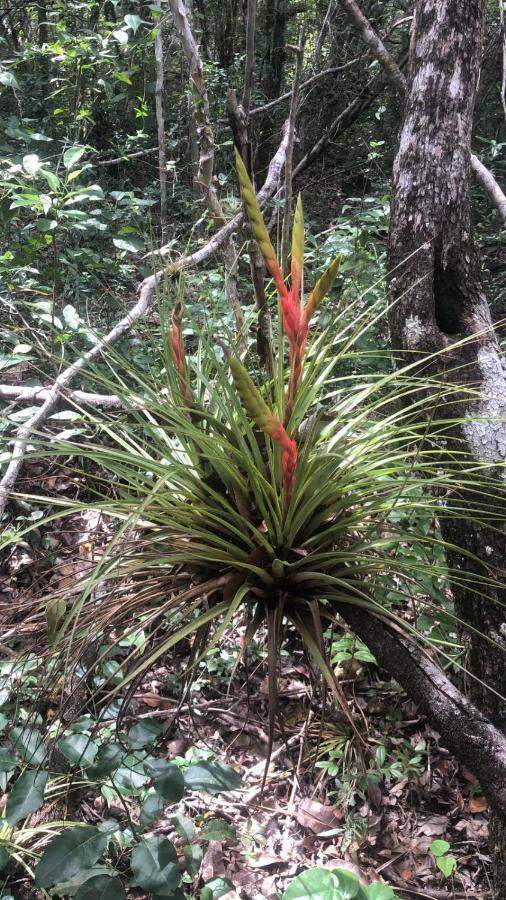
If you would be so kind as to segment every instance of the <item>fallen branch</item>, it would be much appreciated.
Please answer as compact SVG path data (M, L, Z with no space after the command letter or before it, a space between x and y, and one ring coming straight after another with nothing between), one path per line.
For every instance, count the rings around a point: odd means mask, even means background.
M79 390L75 390L65 393L65 399L71 402L95 408L113 409L120 408L125 408L126 402L116 395L92 393ZM29 386L29 387L10 385L0 385L0 399L18 401L45 402L50 395L51 388L40 386ZM128 406L135 405L135 401L129 402Z
M139 288L139 299L129 312L100 340L85 354L73 363L58 376L48 393L43 405L18 429L10 461L6 471L0 482L0 516L4 512L10 495L13 489L23 463L29 439L32 433L44 424L57 405L65 389L69 387L77 375L81 371L101 355L104 350L115 343L130 331L131 327L148 311L152 303L157 283L163 272L158 272L143 280Z
M128 162L132 160L158 152L158 147L151 148L124 154L124 155L115 158L96 161L95 165L102 167L112 166L121 163Z
M481 787L490 804L502 818L506 820L506 737L457 689L438 665L413 640L399 632L363 609L347 604L342 604L339 613L357 636L367 644L381 666L391 673L442 737L443 743L478 779Z

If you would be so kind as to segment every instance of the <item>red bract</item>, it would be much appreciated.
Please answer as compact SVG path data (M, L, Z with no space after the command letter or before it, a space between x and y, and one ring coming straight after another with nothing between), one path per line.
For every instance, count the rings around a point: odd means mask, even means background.
M272 439L277 441L280 445L282 450L282 460L283 482L286 502L289 503L294 488L297 464L297 442L289 437L283 425L280 422L279 425L271 435Z
M280 297L280 303L282 315L283 328L288 338L290 345L290 355L292 356L297 345L300 326L300 303L294 296L292 291L288 291L285 295Z
M181 325L183 314L183 307L182 303L178 302L173 310L171 332L171 347L175 366L179 376L180 390L186 405L190 405L191 401L187 378L185 359L185 349L181 329Z

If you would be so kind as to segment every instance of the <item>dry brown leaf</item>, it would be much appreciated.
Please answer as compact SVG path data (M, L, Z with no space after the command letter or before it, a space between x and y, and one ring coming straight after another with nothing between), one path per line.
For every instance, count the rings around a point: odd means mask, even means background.
M309 829L318 834L329 830L335 827L344 817L343 812L336 807L329 804L323 804L318 801L309 799L304 799L300 804L295 815L297 820L301 826Z
M482 796L473 798L469 801L468 808L471 813L481 813L485 812L488 808L488 804L485 797Z
M418 829L420 833L431 836L436 835L441 835L445 833L448 826L448 820L446 816L442 815L435 815L419 822Z

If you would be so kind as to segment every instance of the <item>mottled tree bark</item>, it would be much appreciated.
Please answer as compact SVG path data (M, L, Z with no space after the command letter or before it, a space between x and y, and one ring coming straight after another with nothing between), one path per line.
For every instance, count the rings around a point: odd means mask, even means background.
M453 439L476 461L501 466L506 462L506 368L480 281L478 256L473 237L470 200L471 153L470 148L474 104L480 68L484 21L485 0L417 0L412 36L410 68L405 109L394 170L389 257L390 327L393 347L425 354L444 351L432 364L441 368L456 385L456 414L466 418L454 431ZM506 696L506 607L506 538L503 521L496 530L478 526L470 519L446 527L445 537L474 555L474 560L455 552L450 563L468 572L495 577L496 585L480 595L454 585L456 613L467 626L468 667L475 678L469 682L474 702L500 729L506 730L506 705L499 695ZM496 847L498 897L506 897L506 873L503 851ZM474 388L476 400L467 400L459 387ZM504 840L504 827L495 822L495 841Z

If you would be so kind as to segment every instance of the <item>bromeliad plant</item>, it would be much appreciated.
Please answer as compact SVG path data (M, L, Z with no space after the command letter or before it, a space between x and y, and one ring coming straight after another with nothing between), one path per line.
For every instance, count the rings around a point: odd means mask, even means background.
M337 315L328 329L310 339L309 326L315 311L331 288L340 263L334 259L303 303L303 219L300 198L295 212L290 283L285 284L247 173L238 159L239 180L248 218L278 292L282 327L277 344L276 376L260 390L236 355L212 335L201 335L191 354L185 346L182 303L175 305L164 346L166 384L150 380L118 357L106 389L124 397L130 413L123 419L92 418L101 440L54 444L53 449L90 459L103 475L105 498L95 504L121 525L92 573L80 582L79 596L52 629L55 647L61 638L70 665L77 641L84 645L101 633L102 655L109 652L104 636L136 630L140 617L149 640L141 655L135 647L123 665L124 678L106 693L106 701L134 684L176 644L190 640L188 682L208 649L219 642L242 609L245 613L244 652L262 626L266 625L271 741L276 711L278 653L286 628L295 629L313 663L355 726L326 654L324 635L343 603L352 603L415 630L402 616L403 607L424 601L436 614L444 601L447 570L436 518L470 516L470 506L458 503L459 487L473 495L476 519L493 517L484 474L467 465L458 450L441 449L450 422L427 417L437 395L440 410L455 390L439 380L417 377L415 363L399 371L363 373L363 354L353 347L382 313L359 302ZM473 590L480 591L488 576L473 576ZM284 339L288 340L288 369L285 373ZM464 571L451 576L466 580Z

